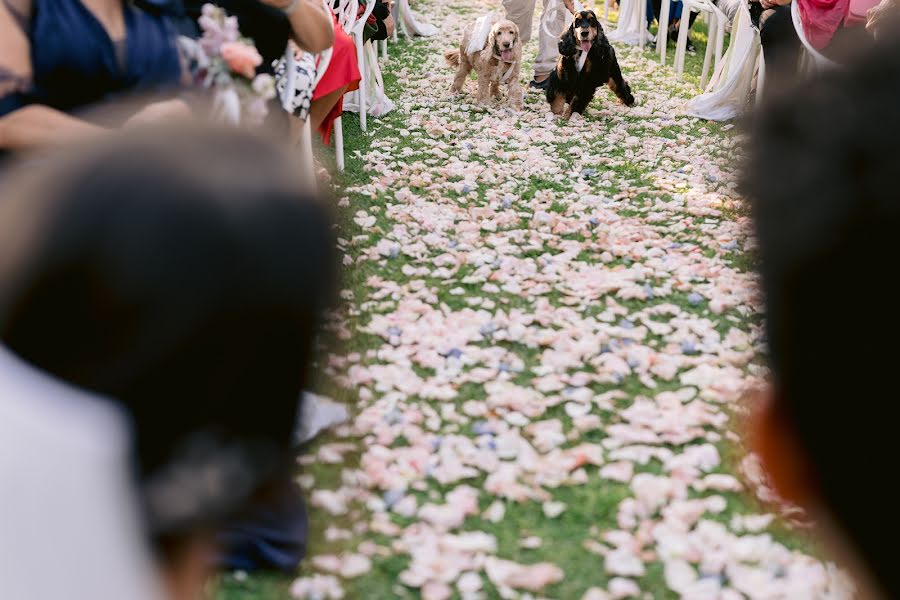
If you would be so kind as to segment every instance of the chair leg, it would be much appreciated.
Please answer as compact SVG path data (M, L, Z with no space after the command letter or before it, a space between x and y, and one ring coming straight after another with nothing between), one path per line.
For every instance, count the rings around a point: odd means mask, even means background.
M380 41L381 46L381 50L382 60L383 64L387 64L389 60L387 41L386 39Z
M657 50L660 54L660 64L664 66L666 62L668 26L670 11L671 0L661 0L661 5L659 23L659 29L657 35Z
M715 53L715 67L717 67L721 61L724 53L724 42L725 32L727 25L727 17L723 17L721 14L716 16L720 26L717 29Z
M609 22L609 15L610 5L612 1L613 0L604 0L604 24L608 24Z
M759 55L759 61L757 74L756 97L756 103L757 105L761 103L764 94L765 76L765 63L764 54L760 48Z
M368 71L365 60L364 43L361 32L357 36L356 50L357 54L358 65L361 76L358 93L359 101L359 110L360 126L362 131L366 133L367 127L367 123L366 119L367 113L367 73Z
M301 156L305 170L310 178L313 183L316 179L316 174L312 146L312 137L310 121L308 117L303 123L301 130L300 145Z
M639 19L639 48L644 49L647 26L647 11L646 0L637 0L639 3L638 11Z
M708 27L709 32L701 75L701 88L705 90L708 79L709 70L715 44L715 39L717 38L718 20L714 13L707 13Z
M344 171L345 166L344 153L344 145L342 123L342 117L335 118L333 125L333 133L335 140L335 147L336 163L339 171Z
M693 7L688 0L683 0L683 6L679 25L678 36L675 59L676 63L676 72L678 82L683 81L683 73L686 50L688 33L688 28L687 23L689 23L690 13Z

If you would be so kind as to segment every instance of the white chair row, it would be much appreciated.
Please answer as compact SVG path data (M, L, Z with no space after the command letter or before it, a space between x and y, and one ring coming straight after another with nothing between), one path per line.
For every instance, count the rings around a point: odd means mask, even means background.
M705 87L708 81L710 69L714 70L721 60L723 55L725 34L729 21L726 15L710 0L682 0L684 4L682 15L682 23L689 22L691 11L702 12L708 21L708 40L701 75L701 87ZM689 27L679 27L679 32L675 58L677 62L676 71L679 81L683 79L683 74ZM663 0L666 4L670 0Z
M756 75L756 103L760 102L766 97L767 91L766 63L758 30L750 24L748 5L744 0L732 24L732 38L728 51L717 68L709 85L705 87L704 93L688 102L687 113L702 118L714 120L725 120L736 117L744 110L751 90L754 71ZM803 48L800 74L811 74L824 70L838 67L838 64L825 56L811 45L805 33L797 0L791 3L791 15L794 28ZM716 42L718 54L722 33L720 29ZM698 0L683 0L690 3Z
M344 31L353 38L356 49L357 59L361 76L359 87L359 102L360 126L363 132L367 132L367 87L368 83L365 66L365 48L364 31L365 25L375 6L375 2L367 2L362 14L358 15L359 4L358 0L341 0L337 13L337 19ZM337 130L337 121L334 126Z
M367 2L362 14L358 14L359 6L358 0L342 0L335 11L336 18L344 31L353 38L360 70L361 78L358 97L360 114L360 125L363 132L367 131L367 105L369 81L369 71L366 67L366 43L363 37L365 24L374 8L374 2ZM303 167L314 181L315 171L312 147L312 135L311 126L308 118L302 125L299 142L299 149L302 155ZM333 122L333 130L337 168L342 172L345 167L344 146L342 120L340 116ZM293 97L294 89L293 48L289 47L285 57L287 65L286 71L288 79L285 86L282 101L286 108ZM321 80L330 62L332 52L330 48L318 56L316 85ZM383 40L381 44L382 61L387 61L387 40ZM378 61L378 46L373 44L372 53ZM379 73L374 84L383 88ZM325 0L325 4L330 9L330 3ZM394 40L397 40L395 27Z

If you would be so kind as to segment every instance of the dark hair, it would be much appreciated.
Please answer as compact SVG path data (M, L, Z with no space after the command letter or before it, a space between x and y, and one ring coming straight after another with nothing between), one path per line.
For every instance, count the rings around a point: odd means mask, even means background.
M280 149L247 133L190 128L149 133L79 152L78 158L45 162L31 169L40 180L9 194L0 205L0 255L13 264L0 265L0 339L10 350L41 370L121 403L133 417L137 464L152 533L164 535L218 519L289 464L289 449L299 396L306 383L314 336L336 280L330 212L294 179L295 167Z
M900 253L900 46L895 40L840 70L829 71L764 107L758 115L743 182L752 202L758 236L771 365L777 409L792 426L811 461L818 492L889 597L900 597L900 583L892 548L900 530L893 514L897 502L884 485L894 472L898 425L894 418L898 396L895 370L900 362L900 312L894 288Z

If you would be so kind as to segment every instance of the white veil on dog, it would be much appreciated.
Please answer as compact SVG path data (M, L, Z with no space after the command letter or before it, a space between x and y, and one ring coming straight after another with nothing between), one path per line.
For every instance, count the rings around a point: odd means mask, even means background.
M485 48L492 27L499 17L496 13L489 13L478 18L476 21L474 29L465 53L468 55L480 52Z

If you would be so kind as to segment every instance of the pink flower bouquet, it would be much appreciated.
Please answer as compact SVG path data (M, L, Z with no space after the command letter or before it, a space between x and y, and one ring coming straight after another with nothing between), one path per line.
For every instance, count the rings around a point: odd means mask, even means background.
M182 51L189 63L191 72L198 83L214 91L214 119L237 125L244 121L251 125L259 125L267 114L267 102L276 96L275 79L269 74L256 74L256 69L264 62L252 40L241 36L236 18L227 14L224 10L211 4L205 4L198 22L202 31L200 40L181 38L179 42Z

